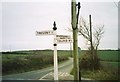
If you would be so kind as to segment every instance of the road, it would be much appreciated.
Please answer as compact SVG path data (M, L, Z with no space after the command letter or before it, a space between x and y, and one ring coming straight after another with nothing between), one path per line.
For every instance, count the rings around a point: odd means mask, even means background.
M44 78L49 75L53 75L53 65L52 67L48 67L40 70L32 71L23 73L8 75L2 76L2 80L40 80ZM65 77L64 76L70 75L70 72L73 66L73 59L72 58L68 58L70 59L62 63L58 66L59 68L59 76Z

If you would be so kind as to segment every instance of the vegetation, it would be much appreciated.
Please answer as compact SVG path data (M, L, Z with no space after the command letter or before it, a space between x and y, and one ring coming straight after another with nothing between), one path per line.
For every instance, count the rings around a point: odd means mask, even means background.
M98 50L98 54L97 54L99 59L101 60L99 61L103 61L116 62L120 62L118 51L119 50ZM87 50L82 50L80 54L80 57L83 55L87 52L89 51Z
M84 50L86 51L82 51L80 57L80 64L81 76L85 78L90 78L96 80L116 80L120 79L118 78L120 74L119 72L120 70L119 68L120 64L118 57L119 53L118 55L118 50L99 50L98 53L98 58L100 61L100 68L96 70L92 71L94 70L91 71L91 58L89 54L84 54L89 51ZM95 67L97 67L96 64Z
M104 61L100 61L100 62L102 66L101 68L103 68L107 70L112 70L110 71L115 70L120 71L119 65L120 67L120 62L112 62Z
M91 56L90 51L85 51L87 52L82 55L81 56L79 59L79 65L81 70L84 69L85 69L93 70L93 66L92 66L94 62L94 69L95 70L96 70L100 68L100 65L99 58L94 58L94 61L93 60L93 56ZM95 56L94 55L94 57L95 57Z
M8 74L17 73L29 71L41 69L47 66L52 66L53 64L53 51L51 50L34 50L30 51L22 51L10 52L6 52L2 53L2 69L3 75ZM59 51L58 49L58 58L59 64L62 60L63 61L67 60L69 55L69 51Z
M53 51L51 50L31 50L29 51L24 51L8 52L10 53L6 52L2 53L2 67L3 75L7 74L18 73L27 71L38 70L43 68L47 66L53 66ZM81 76L85 78L89 78L97 80L114 80L118 79L118 77L120 69L118 67L120 64L118 57L118 51L116 50L99 50L98 53L98 58L100 61L100 69L96 70L94 70L94 72L89 69L87 69L91 67L90 60L89 56L91 55L86 54L87 50L81 50L80 55L79 53L80 58L80 61L84 63L81 63L83 67L81 67ZM71 53L70 51L62 50L58 50L58 58L59 62L67 60ZM85 61L82 60L81 59L85 59Z
M95 80L118 80L119 79L118 74L118 72L114 71L105 70L101 69L102 70L95 70L94 72L89 70L81 70L81 73L82 77L87 78L89 78Z

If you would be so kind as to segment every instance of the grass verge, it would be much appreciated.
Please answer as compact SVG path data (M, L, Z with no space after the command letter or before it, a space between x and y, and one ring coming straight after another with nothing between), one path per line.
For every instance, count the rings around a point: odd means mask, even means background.
M118 77L118 73L114 71L98 70L93 71L95 72L88 70L81 70L81 73L82 77L87 78L89 78L95 80L118 80L119 78Z

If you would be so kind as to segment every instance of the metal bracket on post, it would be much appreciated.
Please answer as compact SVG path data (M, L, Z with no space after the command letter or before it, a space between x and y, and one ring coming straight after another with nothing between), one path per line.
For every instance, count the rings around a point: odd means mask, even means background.
M77 2L79 3L75 5L79 7L78 8L77 17L76 16L77 20L76 23L76 27L72 29L74 30L78 29L77 25L78 25L79 14L81 6L80 7L80 2Z
M76 25L78 24L79 14L81 6L80 7L80 2L77 2L79 3L75 5L78 6L78 10L77 17L77 24ZM78 26L76 26L76 27L77 27Z

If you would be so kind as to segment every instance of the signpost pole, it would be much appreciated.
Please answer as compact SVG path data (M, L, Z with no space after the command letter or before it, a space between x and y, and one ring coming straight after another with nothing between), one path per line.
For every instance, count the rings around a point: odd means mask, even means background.
M57 52L57 46L56 35L57 35L56 31L57 29L55 21L54 22L53 26L54 25L53 29L54 31L54 80L58 80L58 65Z

